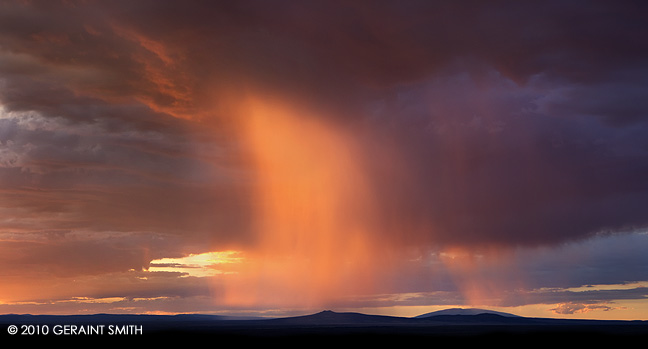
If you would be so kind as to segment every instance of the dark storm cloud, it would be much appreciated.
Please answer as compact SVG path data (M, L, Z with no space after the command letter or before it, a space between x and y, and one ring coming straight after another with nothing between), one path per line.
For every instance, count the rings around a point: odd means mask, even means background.
M646 225L643 204L646 199L646 155L645 127L642 123L615 128L595 116L576 114L546 114L542 109L547 100L545 94L553 91L537 85L518 86L498 75L477 81L463 73L447 79L436 79L408 90L400 89L399 98L380 104L371 122L379 129L380 141L391 149L375 159L375 172L387 174L385 178L377 177L381 187L390 194L385 219L404 212L410 221L393 220L393 229L404 224L403 235L420 227L430 228L427 233L440 241L459 243L469 240L476 243L541 243L581 237L593 232ZM393 163L381 161L394 149L400 149L403 157ZM411 171L406 172L393 168L393 164L406 164Z
M185 179L202 172L192 151L205 144L193 144L191 122L178 121L177 117L195 120L227 120L227 98L250 91L265 91L330 108L342 125L353 127L363 145L387 232L407 241L516 244L556 242L600 231L648 224L644 208L648 206L646 120L647 29L642 14L648 10L643 2L444 2L414 1L334 2L251 1L182 3L169 1L37 2L24 3L3 2L0 12L2 75L0 102L8 112L32 112L59 125L58 133L26 130L27 124L5 122L2 160L13 167L40 169L40 183L57 180L55 168L89 168L109 175L108 168L131 169L128 176L117 176L132 187L151 179L166 180L170 187L146 186L135 191L124 185L77 210L95 218L97 212L137 212L143 228L173 227L173 231L219 224L210 217L209 204L229 212L244 212L244 198L234 207L225 204L246 191L217 190L211 195L201 194L200 185ZM93 187L116 180L112 175L89 177L72 177ZM131 130L134 138L103 138L86 144L100 132L122 134ZM186 212L185 219L159 218L160 224L153 224L157 212ZM95 133L71 134L66 125L89 125ZM129 226L106 217L104 229ZM7 183L18 181L15 170L4 168ZM160 138L150 142L146 132L153 132ZM213 127L214 133L226 133L227 128ZM232 144L220 144L226 153Z
M187 88L196 93L202 78L220 77L224 83L233 83L234 79L257 80L268 79L272 87L281 88L292 83L304 87L340 86L340 82L377 86L390 86L424 78L459 60L470 60L473 66L466 68L492 67L518 82L541 72L557 79L582 82L606 81L618 73L644 67L647 46L643 40L646 30L640 14L646 5L639 2L543 2L534 4L513 2L484 3L478 2L455 4L444 2L414 1L404 2L376 1L372 3L316 1L305 3L286 1L197 2L190 6L176 2L140 1L139 2L83 3L59 6L50 2L37 2L35 7L5 4L3 22L5 49L35 55L46 63L96 69L97 81L107 94L160 93L141 69L145 65L164 67L168 80L186 78ZM145 52L151 60L142 63ZM171 63L185 63L180 68Z

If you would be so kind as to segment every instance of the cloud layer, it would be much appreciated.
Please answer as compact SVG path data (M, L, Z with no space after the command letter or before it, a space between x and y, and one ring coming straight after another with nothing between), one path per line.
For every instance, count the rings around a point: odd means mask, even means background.
M310 2L275 1L195 2L151 1L0 2L0 238L4 264L15 266L15 290L44 264L50 274L65 277L146 270L151 260L211 251L289 249L291 239L306 239L302 254L319 254L322 263L340 254L356 257L359 264L399 260L416 249L425 255L458 250L479 253L496 249L533 248L583 240L601 233L642 231L648 223L648 138L646 132L648 117L648 28L642 15L648 11L641 1L447 3L430 1ZM254 120L250 107L260 101L264 121ZM349 236L355 236L366 252L350 247ZM337 270L341 266L335 263L319 266ZM643 280L635 274L620 282ZM276 231L301 230L290 236ZM330 247L312 247L325 241Z

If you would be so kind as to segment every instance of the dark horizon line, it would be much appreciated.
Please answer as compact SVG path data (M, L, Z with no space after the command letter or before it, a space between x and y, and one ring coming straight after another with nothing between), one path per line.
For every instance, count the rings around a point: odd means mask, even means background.
M643 322L648 323L648 320L636 319L595 319L523 316L511 313L500 312L487 309L475 308L458 308L454 307L412 316L405 316L373 314L358 312L343 312L325 309L318 312L309 313L301 315L279 316L270 317L258 315L230 315L198 313L156 314L134 313L103 313L81 314L45 314L23 313L8 313L0 314L0 320L8 317L75 318L108 317L133 317L167 319L180 318L195 319L204 318L202 319L210 318L216 321L225 321L229 320L238 321L263 320L275 320L304 318L328 315L335 316L361 316L379 318L385 318L409 320L423 320L431 318L460 318L481 317L482 315L524 320L525 319L566 321L589 322L602 322L631 323ZM450 310L481 310L484 312L471 314L444 314L444 312Z

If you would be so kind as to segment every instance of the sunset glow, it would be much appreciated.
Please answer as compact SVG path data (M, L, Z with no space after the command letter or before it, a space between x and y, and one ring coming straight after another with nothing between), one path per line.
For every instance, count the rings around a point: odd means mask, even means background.
M347 135L321 122L307 110L294 110L276 103L251 101L245 104L245 143L250 149L254 168L255 208L254 230L258 236L251 252L253 260L242 276L245 284L226 285L233 303L241 296L251 302L278 302L282 305L315 307L322 306L321 302L333 300L340 296L362 291L369 287L376 270L381 268L379 241L373 240L369 231L372 227L372 194L362 168L362 163L351 135Z

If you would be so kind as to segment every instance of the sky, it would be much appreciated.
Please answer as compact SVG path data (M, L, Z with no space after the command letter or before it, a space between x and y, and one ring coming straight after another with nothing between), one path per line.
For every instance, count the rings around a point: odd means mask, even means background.
M165 314L188 313L282 316L330 310L409 316L450 307L479 307L528 316L648 320L648 107L648 3L641 1L286 1L152 1L0 1L0 313L67 314L112 313Z

